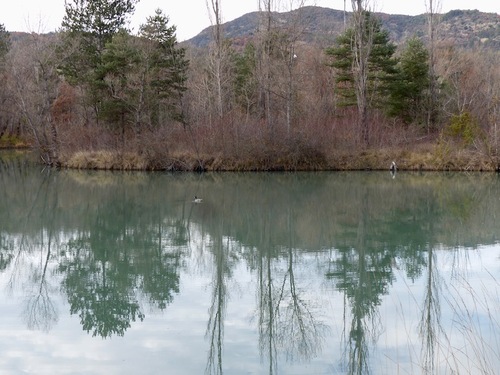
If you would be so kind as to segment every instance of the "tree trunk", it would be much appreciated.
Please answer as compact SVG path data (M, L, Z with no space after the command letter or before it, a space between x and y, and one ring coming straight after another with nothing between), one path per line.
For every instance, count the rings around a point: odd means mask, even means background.
M259 0L259 9L264 15L263 23L264 28L261 33L261 44L258 58L260 71L260 75L259 79L260 83L261 102L263 102L264 108L264 114L269 132L272 138L273 128L273 123L271 107L272 107L271 92L271 74L270 70L271 58L271 43L270 39L272 22L272 16L271 12L272 8L272 0Z
M428 26L429 48L429 92L426 125L428 135L435 119L435 113L437 98L435 75L435 33L436 11L439 6L439 0L428 0Z
M353 13L354 39L352 44L353 54L353 70L358 110L358 127L361 133L361 140L364 147L369 146L370 139L368 117L368 96L367 92L368 86L368 60L370 55L373 42L373 31L371 26L367 21L365 14L367 6L367 2L362 0L352 0Z

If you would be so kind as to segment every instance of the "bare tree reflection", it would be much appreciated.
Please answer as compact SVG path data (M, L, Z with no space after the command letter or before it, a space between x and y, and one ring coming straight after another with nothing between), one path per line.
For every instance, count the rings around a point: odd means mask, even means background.
M213 262L211 303L209 311L209 318L206 333L206 337L209 341L209 345L207 365L205 371L208 374L223 374L223 359L224 327L227 304L229 299L228 284L232 277L232 269L239 260L239 244L224 234L228 231L224 214L217 216L218 211L207 207L205 214L210 216L210 222L213 226L212 231L214 237L211 242L212 258Z
M10 265L14 258L15 247L13 239L6 236L2 233L0 233L0 272L5 271Z
M294 253L290 247L288 253L287 271L284 277L281 292L281 304L276 317L278 322L277 327L277 338L285 353L288 360L309 360L318 354L321 350L325 332L328 328L323 322L318 319L308 301L301 296L296 284L294 269Z
M224 333L224 319L226 310L227 292L226 278L229 272L227 261L228 246L224 246L222 236L219 234L214 242L214 261L215 269L213 273L211 305L209 311L209 318L206 335L209 339L209 343L208 360L206 369L206 373L222 374L222 353Z
M263 254L259 259L259 298L258 300L259 304L258 309L259 317L258 321L259 333L259 344L260 352L262 357L267 357L269 362L269 375L277 373L276 336L276 320L275 315L277 310L275 306L279 306L279 294L276 295L272 280L272 260L269 254Z
M419 324L419 334L422 339L422 358L423 370L425 374L436 374L435 360L437 347L436 346L441 329L440 318L441 320L440 297L440 288L442 281L439 276L439 272L436 261L436 255L432 245L429 244L427 262L427 274L424 301L421 320Z
M280 269L280 263L275 246L270 245L267 252L262 252L259 261L259 268L258 272L259 278L259 317L258 321L259 329L259 344L261 356L268 359L269 363L268 374L278 373L278 357L282 352L288 361L307 361L317 355L321 350L325 334L328 328L319 317L318 312L313 307L319 307L302 296L304 291L298 286L295 274L295 266L300 263L295 259L296 255L293 245L293 232L292 227L293 213L288 209L287 214L289 245L284 254L285 258L284 269Z
M483 275L480 282L470 280L472 279L458 270L453 270L452 283L443 296L445 301L454 312L453 327L462 334L463 342L460 353L468 355L465 361L456 354L453 364L455 367L449 371L472 373L473 369L482 374L497 374L500 362L499 338L500 322L498 318L500 314L500 281L489 267L496 266L496 263L483 265L481 270ZM461 256L468 262L471 250L462 251L458 249L453 252L454 262ZM464 363L468 364L468 368L464 369Z
M58 316L57 311L51 299L48 277L48 271L49 265L52 259L52 251L53 247L57 248L60 245L58 239L54 234L53 226L57 219L58 191L57 184L54 180L54 175L50 169L43 173L43 177L34 197L24 225L28 228L32 213L36 205L41 205L40 218L44 225L40 231L40 235L33 238L24 237L20 243L18 260L23 252L26 255L39 252L41 256L39 266L34 266L30 275L30 281L28 285L34 289L26 294L25 306L23 311L23 315L29 329L37 329L45 331L49 331L58 320ZM20 270L24 268L20 263L16 263Z
M35 272L32 277L33 284L38 286L32 293L27 295L27 297L23 314L27 323L28 329L39 329L45 331L49 331L58 320L58 316L57 311L50 297L49 288L47 278L47 269L51 255L51 236L49 235L47 247L47 253L42 267L41 273Z

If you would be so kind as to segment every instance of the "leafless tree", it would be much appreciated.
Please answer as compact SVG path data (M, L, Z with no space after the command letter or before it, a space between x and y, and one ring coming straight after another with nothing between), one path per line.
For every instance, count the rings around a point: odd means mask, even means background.
M221 0L207 0L207 8L209 12L211 22L213 26L213 41L210 46L210 60L211 72L214 78L214 83L216 91L216 105L219 118L223 118L223 104L222 81L223 47L223 40L224 38L223 33Z
M58 128L53 120L51 110L53 102L57 96L57 92L59 84L59 77L55 60L55 45L51 35L32 34L24 42L19 44L10 53L10 63L11 79L9 83L15 98L16 106L31 133L36 146L44 163L55 166L59 165L59 147Z
M440 0L426 0L427 18L428 25L429 51L429 101L427 111L427 130L429 134L432 123L435 119L435 114L437 99L436 74L436 57L435 53L436 47L436 28L438 20L440 5Z
M358 125L360 129L362 141L366 147L369 143L368 102L368 62L373 43L373 29L370 21L366 16L366 12L370 10L369 0L352 0L353 15L352 18L354 34L354 39L352 43L353 63L353 69L358 111Z
M300 10L305 4L305 0L291 0L282 8L278 8L276 2L272 0L262 0L258 2L261 15L257 53L257 75L259 83L259 102L269 130L273 132L279 122L284 122L288 134L292 126L293 110L296 104L294 99L297 89L297 44L305 26ZM284 26L277 22L275 12L281 10L289 12L289 18Z
M261 13L261 17L259 29L259 40L257 53L258 57L257 56L259 75L259 94L260 100L263 104L268 129L272 129L273 120L271 106L272 105L271 98L271 43L270 38L272 27L272 13L274 5L274 0L259 0L259 10Z

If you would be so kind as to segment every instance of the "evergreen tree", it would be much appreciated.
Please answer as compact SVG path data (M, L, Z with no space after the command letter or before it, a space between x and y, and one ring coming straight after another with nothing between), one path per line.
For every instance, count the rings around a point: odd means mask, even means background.
M365 24L368 25L362 39L371 39L369 50L367 69L367 96L369 107L380 107L384 105L389 93L390 83L394 79L396 71L395 66L397 62L394 58L396 47L390 40L388 32L382 28L381 22L368 12L365 12ZM325 53L331 58L330 66L335 69L335 79L337 91L340 97L339 106L353 106L358 104L355 86L356 85L355 72L354 55L360 47L356 46L355 33L354 28L349 28L337 38L335 46L326 49Z
M388 111L389 115L400 117L406 123L425 123L427 114L426 109L426 104L428 103L429 71L429 55L425 46L421 40L415 37L409 40L401 55L400 60L397 66L397 75L395 80L391 83L390 92L390 100L388 104Z
M139 34L142 44L142 58L148 85L148 93L147 97L150 109L150 120L152 125L162 124L168 118L184 122L182 111L182 100L183 94L186 90L187 71L189 66L189 61L185 58L186 50L177 46L176 27L168 25L169 19L161 10L157 9L154 16L148 17L146 24L141 26Z
M0 62L1 62L9 50L10 48L10 33L6 30L4 25L0 23Z
M388 31L383 29L379 20L375 20L374 25L373 42L372 47L368 61L368 70L369 86L371 95L369 99L373 107L382 107L386 105L389 92L392 83L396 77L396 68L397 61L394 57L396 46L390 40Z
M339 105L344 107L356 105L356 95L354 87L353 64L353 59L352 44L354 36L354 32L353 29L347 29L344 33L337 37L335 47L331 47L326 50L326 54L332 58L332 60L329 66L333 67L336 73L335 78L337 92L340 98Z
M115 33L124 27L128 16L134 12L135 5L139 0L69 0L65 2L65 15L62 22L63 31L70 33L72 37L77 37L83 40L85 45L97 53L102 52L106 43L110 41Z
M102 96L107 94L102 91L105 68L103 68L103 55L105 47L125 24L127 18L133 11L138 0L67 0L65 4L65 14L62 24L62 29L65 39L59 50L61 57L60 68L66 79L73 85L81 85L86 91L87 102L94 110L98 119L101 110Z
M148 17L145 24L141 25L138 37L131 36L123 29L114 35L111 41L106 44L102 54L101 63L96 71L96 75L102 78L96 86L101 95L99 118L105 120L108 124L117 126L123 135L128 127L132 127L136 133L141 132L144 126L153 127L165 124L172 120L183 122L181 99L186 88L185 84L187 76L188 62L185 58L185 50L178 47L175 34L176 28L168 24L168 18L158 9L153 17Z
M256 47L251 43L247 43L243 52L238 54L238 53L233 54L234 73L234 77L233 81L235 98L236 103L243 108L248 116L257 103L257 92L258 84L256 76L255 78L256 62Z
M133 116L137 94L133 82L135 73L139 68L140 59L138 49L132 44L132 38L125 30L121 30L113 36L112 40L107 44L102 55L102 63L97 70L97 74L103 78L100 82L100 88L102 93L99 116L111 125L118 125L123 136L128 124L134 123Z
M0 80L5 83L6 79L6 69L5 64L6 60L6 56L10 49L10 34L6 30L3 24L0 24ZM2 84L0 88L0 137L1 139L9 123L8 106L7 104L10 98L6 85Z

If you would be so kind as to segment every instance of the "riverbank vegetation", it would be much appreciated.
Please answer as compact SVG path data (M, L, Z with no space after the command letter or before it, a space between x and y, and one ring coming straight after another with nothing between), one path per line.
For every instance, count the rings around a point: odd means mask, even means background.
M0 144L3 148L29 143L44 163L57 167L107 169L214 171L387 169L394 159L402 170L498 170L500 162L497 129L500 116L500 84L499 51L493 48L458 48L450 41L440 39L435 31L440 17L431 10L428 15L429 35L415 35L396 45L367 1L354 1L344 30L327 46L302 41L306 26L300 12L303 1L298 5L295 19L283 24L269 1L265 0L259 14L260 24L254 34L237 43L225 38L220 1L212 0L210 10L213 22L211 43L204 49L177 42L175 26L161 10L147 18L135 35L126 29L126 20L133 13L137 0L66 1L63 25L57 33L36 34L14 41L0 24L0 76L5 84L0 89Z

